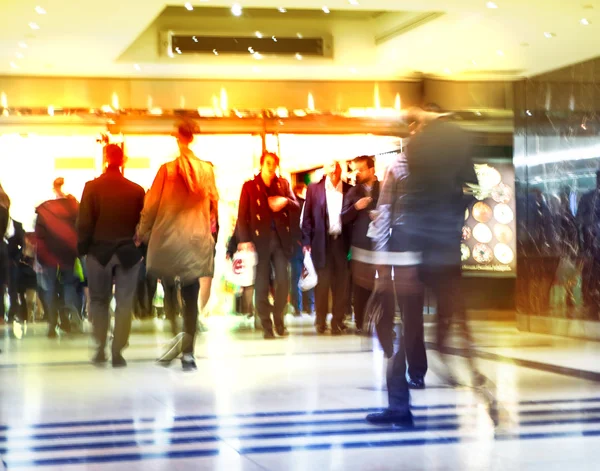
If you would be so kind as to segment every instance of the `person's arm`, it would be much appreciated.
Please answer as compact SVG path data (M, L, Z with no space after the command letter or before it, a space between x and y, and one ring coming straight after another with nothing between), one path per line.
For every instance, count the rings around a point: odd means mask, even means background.
M287 206L290 211L296 211L300 209L300 204L298 201L291 188L291 186L288 181L284 179L286 189L286 194L285 196L288 201Z
M354 187L345 194L343 198L343 203L341 215L341 221L343 225L346 225L354 222L358 216L360 209L357 208L357 203L359 199L355 190L356 187Z
M306 250L310 251L314 229L314 223L312 214L312 210L314 195L314 186L310 185L307 190L307 193L302 216L302 245Z
M77 220L78 246L78 252L80 256L87 255L90 247L93 241L93 237L95 229L96 219L94 204L94 197L88 181L84 188L82 198L79 207ZM36 238L40 238L38 231L38 225L36 222ZM40 227L40 233L43 231ZM40 219L38 215L38 222Z
M137 230L137 239L144 244L148 244L153 226L156 219L162 196L167 171L165 166L163 164L159 170L150 189L146 195L142 212Z
M253 242L252 241L250 223L250 203L251 205L249 190L250 186L250 182L246 182L242 188L238 210L237 229L238 244Z

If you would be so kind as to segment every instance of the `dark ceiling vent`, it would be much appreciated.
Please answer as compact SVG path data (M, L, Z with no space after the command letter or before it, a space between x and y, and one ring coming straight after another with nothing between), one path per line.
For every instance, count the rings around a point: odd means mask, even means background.
M263 55L292 56L297 54L310 57L332 57L332 39L319 37L315 38L281 37L266 37L260 38L253 36L246 37L242 36L213 36L172 34L170 38L170 45L173 55L207 54L232 55L252 54L257 53Z

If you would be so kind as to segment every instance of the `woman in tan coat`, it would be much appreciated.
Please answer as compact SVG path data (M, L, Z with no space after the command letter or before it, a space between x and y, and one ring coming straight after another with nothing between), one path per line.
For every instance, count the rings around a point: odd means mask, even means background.
M218 195L212 165L197 158L189 148L195 132L194 125L190 123L180 123L175 134L180 150L180 156L175 160L161 166L151 188L147 194L138 229L138 239L148 245L147 266L148 272L159 278L168 286L174 284L176 277L180 279L182 296L184 305L184 334L182 365L184 370L196 370L195 360L193 356L198 317L198 299L200 288L200 279L213 277L214 267L214 248L215 244L212 227L217 214Z

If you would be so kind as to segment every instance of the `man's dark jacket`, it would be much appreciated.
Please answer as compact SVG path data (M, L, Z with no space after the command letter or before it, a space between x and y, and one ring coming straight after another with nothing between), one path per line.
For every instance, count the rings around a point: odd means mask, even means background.
M320 182L309 185L307 192L302 224L302 236L303 246L311 246L311 258L316 269L324 268L326 261L327 240L329 231L329 219L325 186L326 176ZM344 242L346 253L350 249L350 231L342 223L342 232L341 236ZM350 190L351 186L345 182L342 182L344 196Z
M358 184L350 189L344 196L342 215L342 223L347 226L350 233L350 245L366 250L372 250L373 244L371 239L367 235L371 219L369 214L371 210L375 210L379 197L380 189L380 185L379 181L375 181L371 190L371 194L368 196L363 184ZM369 196L373 199L368 206L362 210L356 210L355 205L360 199Z
M258 254L269 250L271 239L271 233L274 228L280 239L282 248L288 259L293 255L293 236L291 224L291 212L298 209L298 203L290 188L289 183L284 178L275 177L271 183L270 189L267 188L260 174L254 178L244 183L241 194L238 213L237 228L238 243L253 243ZM268 204L268 196L281 196L288 199L288 205L282 210L278 212L272 212Z
M141 260L142 254L135 245L134 237L144 203L145 192L142 187L128 180L116 169L109 168L102 176L86 183L83 194L77 223L78 235L78 249L80 255L93 255L102 265L106 265L116 253L122 265L126 268L131 267Z

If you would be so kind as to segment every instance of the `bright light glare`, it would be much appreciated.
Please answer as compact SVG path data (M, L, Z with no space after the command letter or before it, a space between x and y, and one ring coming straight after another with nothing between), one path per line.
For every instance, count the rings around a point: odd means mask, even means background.
M33 22L30 22L29 25L30 28L34 30L39 30L40 28L40 27L37 23Z
M36 12L41 15L45 15L47 13L45 9L44 8L40 6L36 6L35 9Z
M232 6L231 11L234 16L241 16L243 12L243 9L241 5L236 3Z
M185 7L188 11L192 11L194 9L193 5L189 2L187 2L186 4L185 2Z
M330 9L326 6L323 6L322 9L325 14L329 14L330 13Z
M498 7L499 6L495 3L491 1L490 1L485 5L490 9L497 9Z

